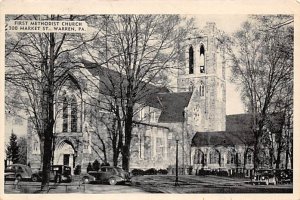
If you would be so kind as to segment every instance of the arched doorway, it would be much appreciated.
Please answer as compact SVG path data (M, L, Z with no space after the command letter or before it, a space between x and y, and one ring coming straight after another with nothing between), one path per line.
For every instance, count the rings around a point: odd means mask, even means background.
M72 143L68 140L63 140L58 143L57 144L55 148L53 161L53 165L66 165L72 167L72 173L75 166L75 161L76 155L75 150Z

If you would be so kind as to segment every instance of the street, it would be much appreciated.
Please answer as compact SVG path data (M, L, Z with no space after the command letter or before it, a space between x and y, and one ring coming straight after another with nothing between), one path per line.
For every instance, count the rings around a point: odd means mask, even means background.
M189 193L293 193L293 184L275 185L255 185L249 184L249 179L215 176L195 176L193 175L179 176L179 186L175 186L175 176L163 175L148 175L146 176L136 176L132 178L132 184L116 185L113 186L105 184L89 184L83 185L76 181L69 183L63 183L57 184L51 183L51 188L49 193L87 193L98 194L121 193L176 193L180 194ZM14 188L13 181L7 181L5 184L5 193L41 193L40 188L40 183L26 182L21 182L19 190Z

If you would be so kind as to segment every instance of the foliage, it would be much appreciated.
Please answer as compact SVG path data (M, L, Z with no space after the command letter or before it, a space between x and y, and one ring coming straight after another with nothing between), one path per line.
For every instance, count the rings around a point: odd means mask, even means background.
M145 170L145 175L157 175L158 171L154 168L150 168L150 169Z
M19 151L19 163L22 164L26 165L27 163L27 141L25 137L19 137L18 141Z
M98 160L96 159L92 164L93 171L98 171L100 168L100 164Z
M111 126L110 136L114 157L114 165L116 165L120 152L122 155L122 166L124 170L129 170L130 152L133 123L134 123L133 116L144 106L142 102L148 96L161 91L150 84L154 84L164 86L158 77L162 77L177 65L179 52L186 48L178 48L179 44L184 40L191 27L191 22L181 18L177 15L105 15L103 16L94 16L91 20L97 23L90 23L96 31L94 40L84 43L85 50L92 61L94 68L98 66L98 70L101 75L99 80L100 84L94 85L100 94L104 94L101 99L103 107L100 108L113 114L116 121L115 126ZM104 67L114 71L103 70ZM85 92L89 95L91 93ZM102 144L101 148L104 149Z
M19 147L17 139L17 135L13 133L11 133L10 139L6 149L6 158L11 161L13 162L11 163L19 163Z
M144 175L145 171L144 173L144 170L140 169L133 169L131 172L133 176L139 176Z
M80 46L78 42L78 35L66 33L48 33L38 32L22 33L6 32L5 51L5 62L6 66L5 75L6 96L5 101L7 109L11 109L11 112L16 114L25 113L29 118L30 123L34 124L34 128L39 136L41 146L42 174L42 187L49 188L49 182L52 152L52 144L54 136L53 131L56 118L61 109L54 109L55 104L60 102L54 99L55 94L66 79L70 69L74 69L78 61L75 55ZM70 20L84 20L86 16L64 15L6 15L6 20Z
M165 175L168 174L168 170L166 169L160 169L156 172L159 174Z
M80 175L81 173L81 165L76 165L75 169L74 170L74 174L76 175Z
M253 132L255 137L254 152L254 167L257 168L260 162L260 158L259 154L261 145L262 138L266 132L267 122L274 113L282 112L286 114L291 111L293 95L292 89L293 85L293 26L291 26L293 22L293 16L277 15L267 15L265 16L252 16L242 26L238 31L234 33L233 37L227 40L225 39L227 46L227 52L229 57L232 76L232 81L238 85L241 92L243 101L249 111L253 116Z
M93 171L93 168L90 162L89 161L87 168L87 172L92 171Z

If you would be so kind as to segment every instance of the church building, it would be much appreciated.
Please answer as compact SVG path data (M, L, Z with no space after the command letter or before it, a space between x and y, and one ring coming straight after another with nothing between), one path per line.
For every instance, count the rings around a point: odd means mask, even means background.
M177 85L177 92L172 92L166 88L161 88L150 84L146 86L157 92L141 102L142 108L137 110L134 119L134 126L132 133L130 169L147 169L151 168L162 169L169 169L171 174L175 164L176 140L178 138L179 162L181 173L192 173L197 174L202 169L217 169L224 168L231 172L238 168L245 167L250 170L253 168L253 138L251 134L250 116L246 114L236 115L226 115L226 86L225 69L226 65L222 43L219 39L220 31L216 28L215 23L207 23L197 37L188 39L185 51L185 65L178 70ZM58 104L55 108L57 112L55 127L55 135L53 164L62 164L71 166L73 170L79 164L83 172L96 158L101 164L106 155L107 162L112 163L112 156L108 146L106 150L108 154L104 155L101 151L102 144L109 138L108 127L98 120L92 119L93 109L90 102L99 99L106 98L108 94L103 90L100 95L95 91L99 85L109 81L107 75L112 79L117 80L117 72L107 68L98 66L90 62L85 62L81 68L69 72L56 95ZM40 169L40 153L39 140L31 123L28 123L28 159L32 168ZM104 116L110 116L104 110ZM83 92L86 88L90 92Z

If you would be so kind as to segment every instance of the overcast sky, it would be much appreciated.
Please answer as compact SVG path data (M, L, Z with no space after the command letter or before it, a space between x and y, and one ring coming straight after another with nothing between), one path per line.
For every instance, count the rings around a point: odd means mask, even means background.
M215 22L218 29L222 30L227 33L232 33L238 29L243 21L245 21L248 15L193 15L196 19L196 23L198 24L200 28L205 26L206 22ZM229 78L230 74L227 66L226 72L227 76L226 89L226 114L233 114L244 113L244 108L239 94L236 90L236 86L229 82ZM15 123L13 119L8 119L10 120L6 120L5 129L5 140L8 141L10 135L13 128L14 133L20 136L25 135L27 130L27 122L24 121L23 124L19 124Z

